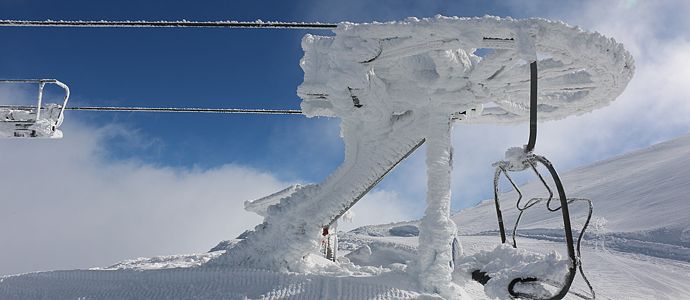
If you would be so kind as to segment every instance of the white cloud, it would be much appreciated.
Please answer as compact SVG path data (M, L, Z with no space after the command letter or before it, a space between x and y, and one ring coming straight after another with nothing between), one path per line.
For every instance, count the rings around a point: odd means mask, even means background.
M103 266L124 258L205 251L221 240L235 237L244 230L260 222L260 218L243 210L243 201L260 197L284 187L286 183L281 182L270 174L238 165L227 165L209 170L185 170L159 167L133 162L110 162L103 159L103 141L113 127L94 129L71 119L64 127L65 136L64 140L2 140L0 144L5 159L0 162L2 189L0 228L6 229L0 235L0 274L51 269Z

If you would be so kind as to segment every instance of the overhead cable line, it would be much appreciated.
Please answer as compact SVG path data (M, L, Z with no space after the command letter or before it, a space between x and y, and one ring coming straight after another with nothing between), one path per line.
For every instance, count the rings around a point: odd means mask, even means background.
M64 110L83 111L99 111L132 112L166 112L189 113L206 113L229 114L262 114L285 115L291 115L302 114L302 110L291 110L287 109L283 110L279 109L249 109L227 108L208 108L174 107L144 107L102 106L73 106L71 107L65 107ZM26 110L35 109L35 106L5 105L0 105L0 109L9 109Z
M96 21L90 21L78 20L74 21L64 20L0 20L0 26L11 27L118 27L122 28L127 27L185 27L208 28L247 28L256 29L260 28L287 29L315 29L324 30L337 28L338 25L333 23L305 22L276 22L252 21L248 22L232 21L189 21L185 20L175 21L147 21L143 20L135 21L108 21L104 20Z

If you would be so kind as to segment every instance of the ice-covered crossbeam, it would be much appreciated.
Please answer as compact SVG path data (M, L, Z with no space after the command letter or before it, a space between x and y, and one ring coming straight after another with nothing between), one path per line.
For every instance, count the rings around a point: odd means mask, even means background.
M303 185L298 184L294 184L284 189L270 195L254 200L248 200L244 202L244 207L246 211L253 212L264 218L267 214L268 208L271 206L279 203L281 199L285 198L290 196L304 187Z
M605 106L622 92L633 74L634 66L633 59L620 43L596 33L590 33L563 23L541 19L518 20L494 17L464 18L439 16L427 19L411 18L398 22L360 24L342 23L334 30L335 36L305 35L302 45L306 54L300 63L305 72L305 81L298 89L304 113L310 116L332 116L345 117L365 110L370 114L383 111L403 112L432 98L448 102L448 109L467 108L479 111L478 116L467 120L490 123L527 121L528 117L529 69L527 62L539 59L539 119L558 119L574 114L580 114ZM495 49L482 58L473 54L479 48ZM374 90L377 95L364 95Z

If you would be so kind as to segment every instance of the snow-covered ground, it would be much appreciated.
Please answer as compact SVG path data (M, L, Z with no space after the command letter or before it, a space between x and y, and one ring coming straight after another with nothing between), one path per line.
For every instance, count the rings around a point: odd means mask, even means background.
M416 281L405 272L406 264L416 256L417 236L416 221L370 226L341 234L341 259L337 265L317 256L309 256L310 274L282 273L244 268L218 267L207 263L221 254L223 250L207 253L128 260L105 268L30 273L0 278L0 299L166 299L171 298L232 299L395 299L437 297L421 293ZM594 221L583 245L583 265L599 299L686 299L690 294L690 248L688 244L689 221L685 216L690 209L687 197L690 191L686 178L690 178L690 135L562 174L567 190L571 196L587 196L595 202ZM483 250L492 250L498 243L493 207L489 201L452 216L458 225L465 254L471 255ZM559 234L559 217L537 212L523 220L524 236L518 237L518 246L535 252L566 251ZM487 299L483 286L473 281L464 282L468 296L474 299ZM572 291L585 294L587 290L581 278L576 277ZM509 205L504 205L504 216L508 219L515 215ZM582 216L583 210L572 208L573 217ZM527 184L524 189L528 194L533 185ZM579 299L571 294L567 299Z

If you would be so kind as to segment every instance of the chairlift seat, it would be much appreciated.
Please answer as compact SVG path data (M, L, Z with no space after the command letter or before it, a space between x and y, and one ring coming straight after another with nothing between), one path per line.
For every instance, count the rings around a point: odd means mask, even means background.
M64 110L70 95L69 88L63 83L54 79L42 79L38 80L0 80L0 83L20 84L23 83L34 83L39 85L39 92L36 106L16 106L0 105L0 137L5 138L62 138L62 131L58 129L64 118ZM65 91L64 99L62 104L43 104L43 92L45 85L49 83L57 85Z

